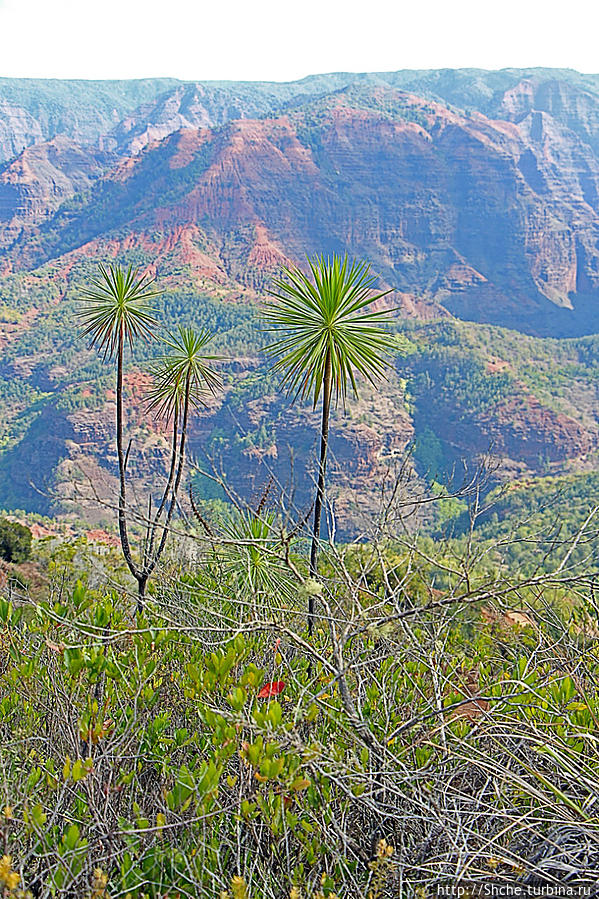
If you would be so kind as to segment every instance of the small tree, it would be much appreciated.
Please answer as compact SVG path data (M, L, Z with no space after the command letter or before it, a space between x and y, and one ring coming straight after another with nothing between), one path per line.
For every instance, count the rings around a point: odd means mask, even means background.
M0 556L4 561L19 564L30 558L31 553L32 535L30 529L20 523L8 521L10 520L3 518L0 521Z
M193 328L181 326L164 341L169 350L153 369L155 385L150 395L149 409L172 424L172 446L168 481L154 518L149 522L144 549L142 570L147 572L146 581L154 569L164 549L182 478L190 411L204 404L204 398L207 393L215 394L222 385L222 380L209 363L219 357L204 354L204 348L214 337L206 328L197 333ZM160 539L157 545L157 525L166 510L166 516Z
M376 280L365 262L348 262L348 258L335 255L331 258L319 257L307 260L312 278L296 267L284 269L282 277L275 280L269 293L274 299L266 306L265 315L269 330L283 336L265 348L266 352L277 359L273 370L284 372L283 384L295 400L311 396L314 409L322 392L322 412L319 463L310 556L310 575L316 576L327 458L330 409L333 392L337 402L346 398L348 385L357 398L356 374L360 374L373 384L383 376L386 365L385 355L395 347L391 336L381 331L381 323L391 310L370 311L372 304L391 291L374 292ZM314 596L310 594L308 624L310 633L313 627Z
M80 297L86 306L78 313L84 324L84 336L89 336L91 346L97 346L104 354L104 359L116 359L116 438L119 473L118 525L123 554L129 570L138 583L138 610L142 607L148 581L165 548L184 468L188 421L191 408L198 405L204 390L214 391L220 384L220 378L210 367L202 352L211 335L206 331L197 333L191 328L180 327L177 334L169 336L165 342L169 350L154 369L155 383L149 405L172 422L172 438L168 478L156 511L152 511L151 496L148 503L145 537L140 564L133 557L129 536L126 470L130 446L124 451L123 373L125 344L131 348L136 338L148 341L157 336L158 325L151 303L159 295L152 280L129 267L126 271L119 266L100 266L100 276Z

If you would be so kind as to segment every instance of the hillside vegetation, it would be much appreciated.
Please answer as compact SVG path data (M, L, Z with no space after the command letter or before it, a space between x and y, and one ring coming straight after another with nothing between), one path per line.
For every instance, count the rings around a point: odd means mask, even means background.
M598 485L599 79L565 70L461 71L316 76L287 85L0 81L0 771L0 895L5 899L372 899L494 895L596 895L599 864L597 493Z
M5 895L162 896L334 897L432 896L442 887L592 887L599 862L595 809L598 791L596 601L585 560L567 558L573 538L544 555L546 569L525 574L502 563L502 543L412 542L389 533L376 543L323 548L318 582L308 578L302 539L283 544L276 514L266 503L260 512L212 513L202 527L175 542L140 615L116 549L104 550L84 540L46 538L36 542L36 570L13 566L0 605L2 647L0 714L4 786L1 831L5 855L0 872ZM317 621L312 638L306 636L306 596L316 598ZM532 555L528 537L510 536Z

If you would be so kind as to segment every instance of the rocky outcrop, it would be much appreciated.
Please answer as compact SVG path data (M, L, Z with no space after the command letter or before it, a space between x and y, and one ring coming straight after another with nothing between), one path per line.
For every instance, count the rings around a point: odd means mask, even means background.
M174 89L178 83L173 79L152 79L121 81L91 81L0 78L0 165L12 159L27 147L62 136L75 140L79 145L92 146L100 144L104 135L113 130L124 117L146 102L151 102L166 91Z
M25 109L17 105L12 104L0 98L0 162L12 159L25 148L39 142L43 141L45 136L43 126L38 119Z
M25 149L10 163L0 168L0 248L9 246L25 232L39 225L51 216L65 200L77 193L86 190L105 168L105 161L97 154L83 148L69 138L61 136Z
M509 398L498 404L481 417L482 431L487 434L497 455L519 460L532 469L541 469L547 463L563 462L571 458L584 457L597 446L596 436L588 432L581 423L569 416L542 405L536 397L526 394Z

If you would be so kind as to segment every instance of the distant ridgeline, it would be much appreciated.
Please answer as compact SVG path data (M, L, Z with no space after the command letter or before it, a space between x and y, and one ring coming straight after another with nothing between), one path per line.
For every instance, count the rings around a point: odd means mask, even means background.
M371 484L381 481L410 451L420 480L441 485L490 450L501 462L502 475L530 485L539 477L568 478L568 494L598 468L599 282L599 77L564 70L452 70L318 75L293 83L185 83L170 79L95 82L0 79L0 508L104 516L81 498L90 482L105 496L113 496L115 481L112 374L82 340L73 319L77 294L104 259L151 268L164 292L158 312L167 323L191 322L217 330L227 390L200 414L190 438L197 462L222 468L244 495L256 493L273 474L282 486L296 485L299 506L309 497L316 429L311 411L291 408L263 360L259 304L275 272L309 254L343 252L370 261L383 286L396 289L398 352L395 367L381 391L366 390L333 417L332 495L340 516L341 533L352 534L377 510ZM143 347L128 359L127 389L136 400L128 428L136 446L134 475L148 485L162 466L164 436L144 408ZM194 474L197 496L219 500L213 481Z

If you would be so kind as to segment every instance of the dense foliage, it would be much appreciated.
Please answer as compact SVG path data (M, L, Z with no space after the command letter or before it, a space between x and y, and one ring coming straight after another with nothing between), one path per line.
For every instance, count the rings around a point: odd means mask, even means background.
M11 521L5 518L0 518L0 558L7 562L17 563L21 563L25 561L29 558L31 553L32 535L29 528L17 522Z
M595 604L583 580L558 575L524 578L498 571L487 550L474 547L458 561L454 549L396 542L331 549L322 560L320 584L307 578L301 545L285 546L272 513L210 518L210 536L194 537L191 557L172 561L141 617L116 558L91 556L82 543L38 548L49 582L34 598L20 592L0 601L0 725L4 801L0 830L5 855L0 872L6 895L131 896L359 897L432 895L445 884L555 884L589 884L596 874L596 804L599 793L599 766L594 735L598 715ZM311 641L306 640L305 598L310 592L317 599L318 625ZM86 583L99 563L118 580L111 589Z

